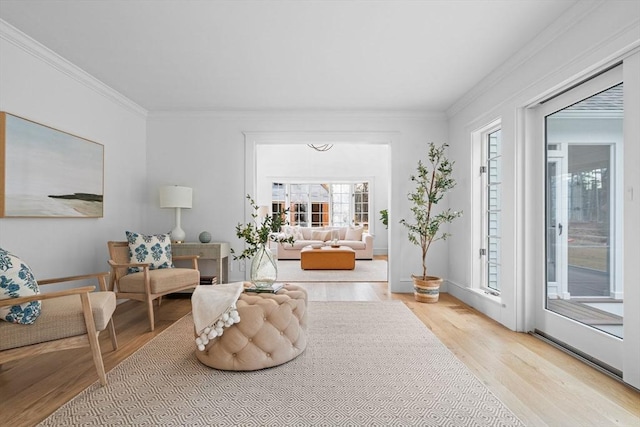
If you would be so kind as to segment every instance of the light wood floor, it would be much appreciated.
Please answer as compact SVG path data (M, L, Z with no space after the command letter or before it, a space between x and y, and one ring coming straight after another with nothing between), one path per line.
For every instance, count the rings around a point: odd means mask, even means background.
M298 283L307 289L310 301L369 301L397 299L403 301L480 380L524 422L530 426L640 426L640 393L537 339L529 335L510 331L447 294L442 294L438 304L424 304L415 302L411 294L388 294L386 283ZM97 376L87 349L76 349L38 356L5 364L0 371L0 425L23 426L35 425L96 380ZM156 330L149 333L145 311L141 303L130 301L118 305L114 317L120 348L115 352L111 351L108 336L101 336L102 351L107 372L143 345L190 311L190 299L165 299L156 313Z

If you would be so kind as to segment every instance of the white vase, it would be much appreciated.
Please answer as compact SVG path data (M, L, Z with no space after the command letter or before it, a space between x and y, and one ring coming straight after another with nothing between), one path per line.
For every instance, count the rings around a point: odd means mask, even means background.
M251 261L250 279L251 283L258 287L269 287L274 283L277 278L277 263L269 247L265 245L261 245Z

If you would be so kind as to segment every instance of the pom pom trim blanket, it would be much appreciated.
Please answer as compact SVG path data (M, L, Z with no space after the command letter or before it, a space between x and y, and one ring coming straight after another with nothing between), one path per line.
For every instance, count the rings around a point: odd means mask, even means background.
M243 282L236 282L234 283L215 285L201 285L196 287L191 298L195 330L198 337L195 339L198 350L203 351L210 340L222 335L225 328L239 322L240 318L236 309L236 303L244 288Z

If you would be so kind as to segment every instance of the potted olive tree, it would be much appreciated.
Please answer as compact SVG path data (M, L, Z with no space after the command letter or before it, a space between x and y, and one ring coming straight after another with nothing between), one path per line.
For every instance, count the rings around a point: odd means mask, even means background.
M445 143L437 147L432 141L428 147L427 166L419 159L416 174L411 176L411 180L415 185L415 189L407 195L412 204L411 211L413 215L413 222L403 219L399 222L408 229L408 237L410 242L421 248L422 274L418 275L412 275L415 300L421 302L437 302L442 278L428 275L426 261L427 254L432 244L439 240L445 240L451 235L440 230L442 225L448 223L461 216L462 212L455 211L448 209L437 212L435 207L442 199L447 191L455 187L456 183L452 176L452 170L454 162L450 162L445 155L445 151L449 144Z

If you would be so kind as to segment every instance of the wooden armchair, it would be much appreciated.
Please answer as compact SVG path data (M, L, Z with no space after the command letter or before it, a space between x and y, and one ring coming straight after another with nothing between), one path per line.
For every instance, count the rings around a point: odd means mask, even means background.
M0 365L10 361L30 356L66 349L89 346L101 385L107 385L106 377L98 337L101 331L108 329L113 349L117 350L117 341L112 316L116 306L116 294L107 291L106 278L110 273L93 274L37 281L39 286L51 284L93 279L98 279L100 292L93 292L96 286L86 286L22 297L0 300L0 307L11 306L38 300L42 301L41 314L33 324L27 325L0 321Z
M158 305L161 305L161 297L167 294L193 288L200 284L200 274L198 268L198 256L173 256L172 260L191 260L193 268L174 268L150 269L149 264L139 263L131 263L129 256L129 246L127 241L108 241L108 247L110 256L109 265L113 268L108 290L115 291L117 298L126 298L146 302L151 332L154 330L154 321L153 300L158 299ZM139 267L142 271L128 274L129 267Z

